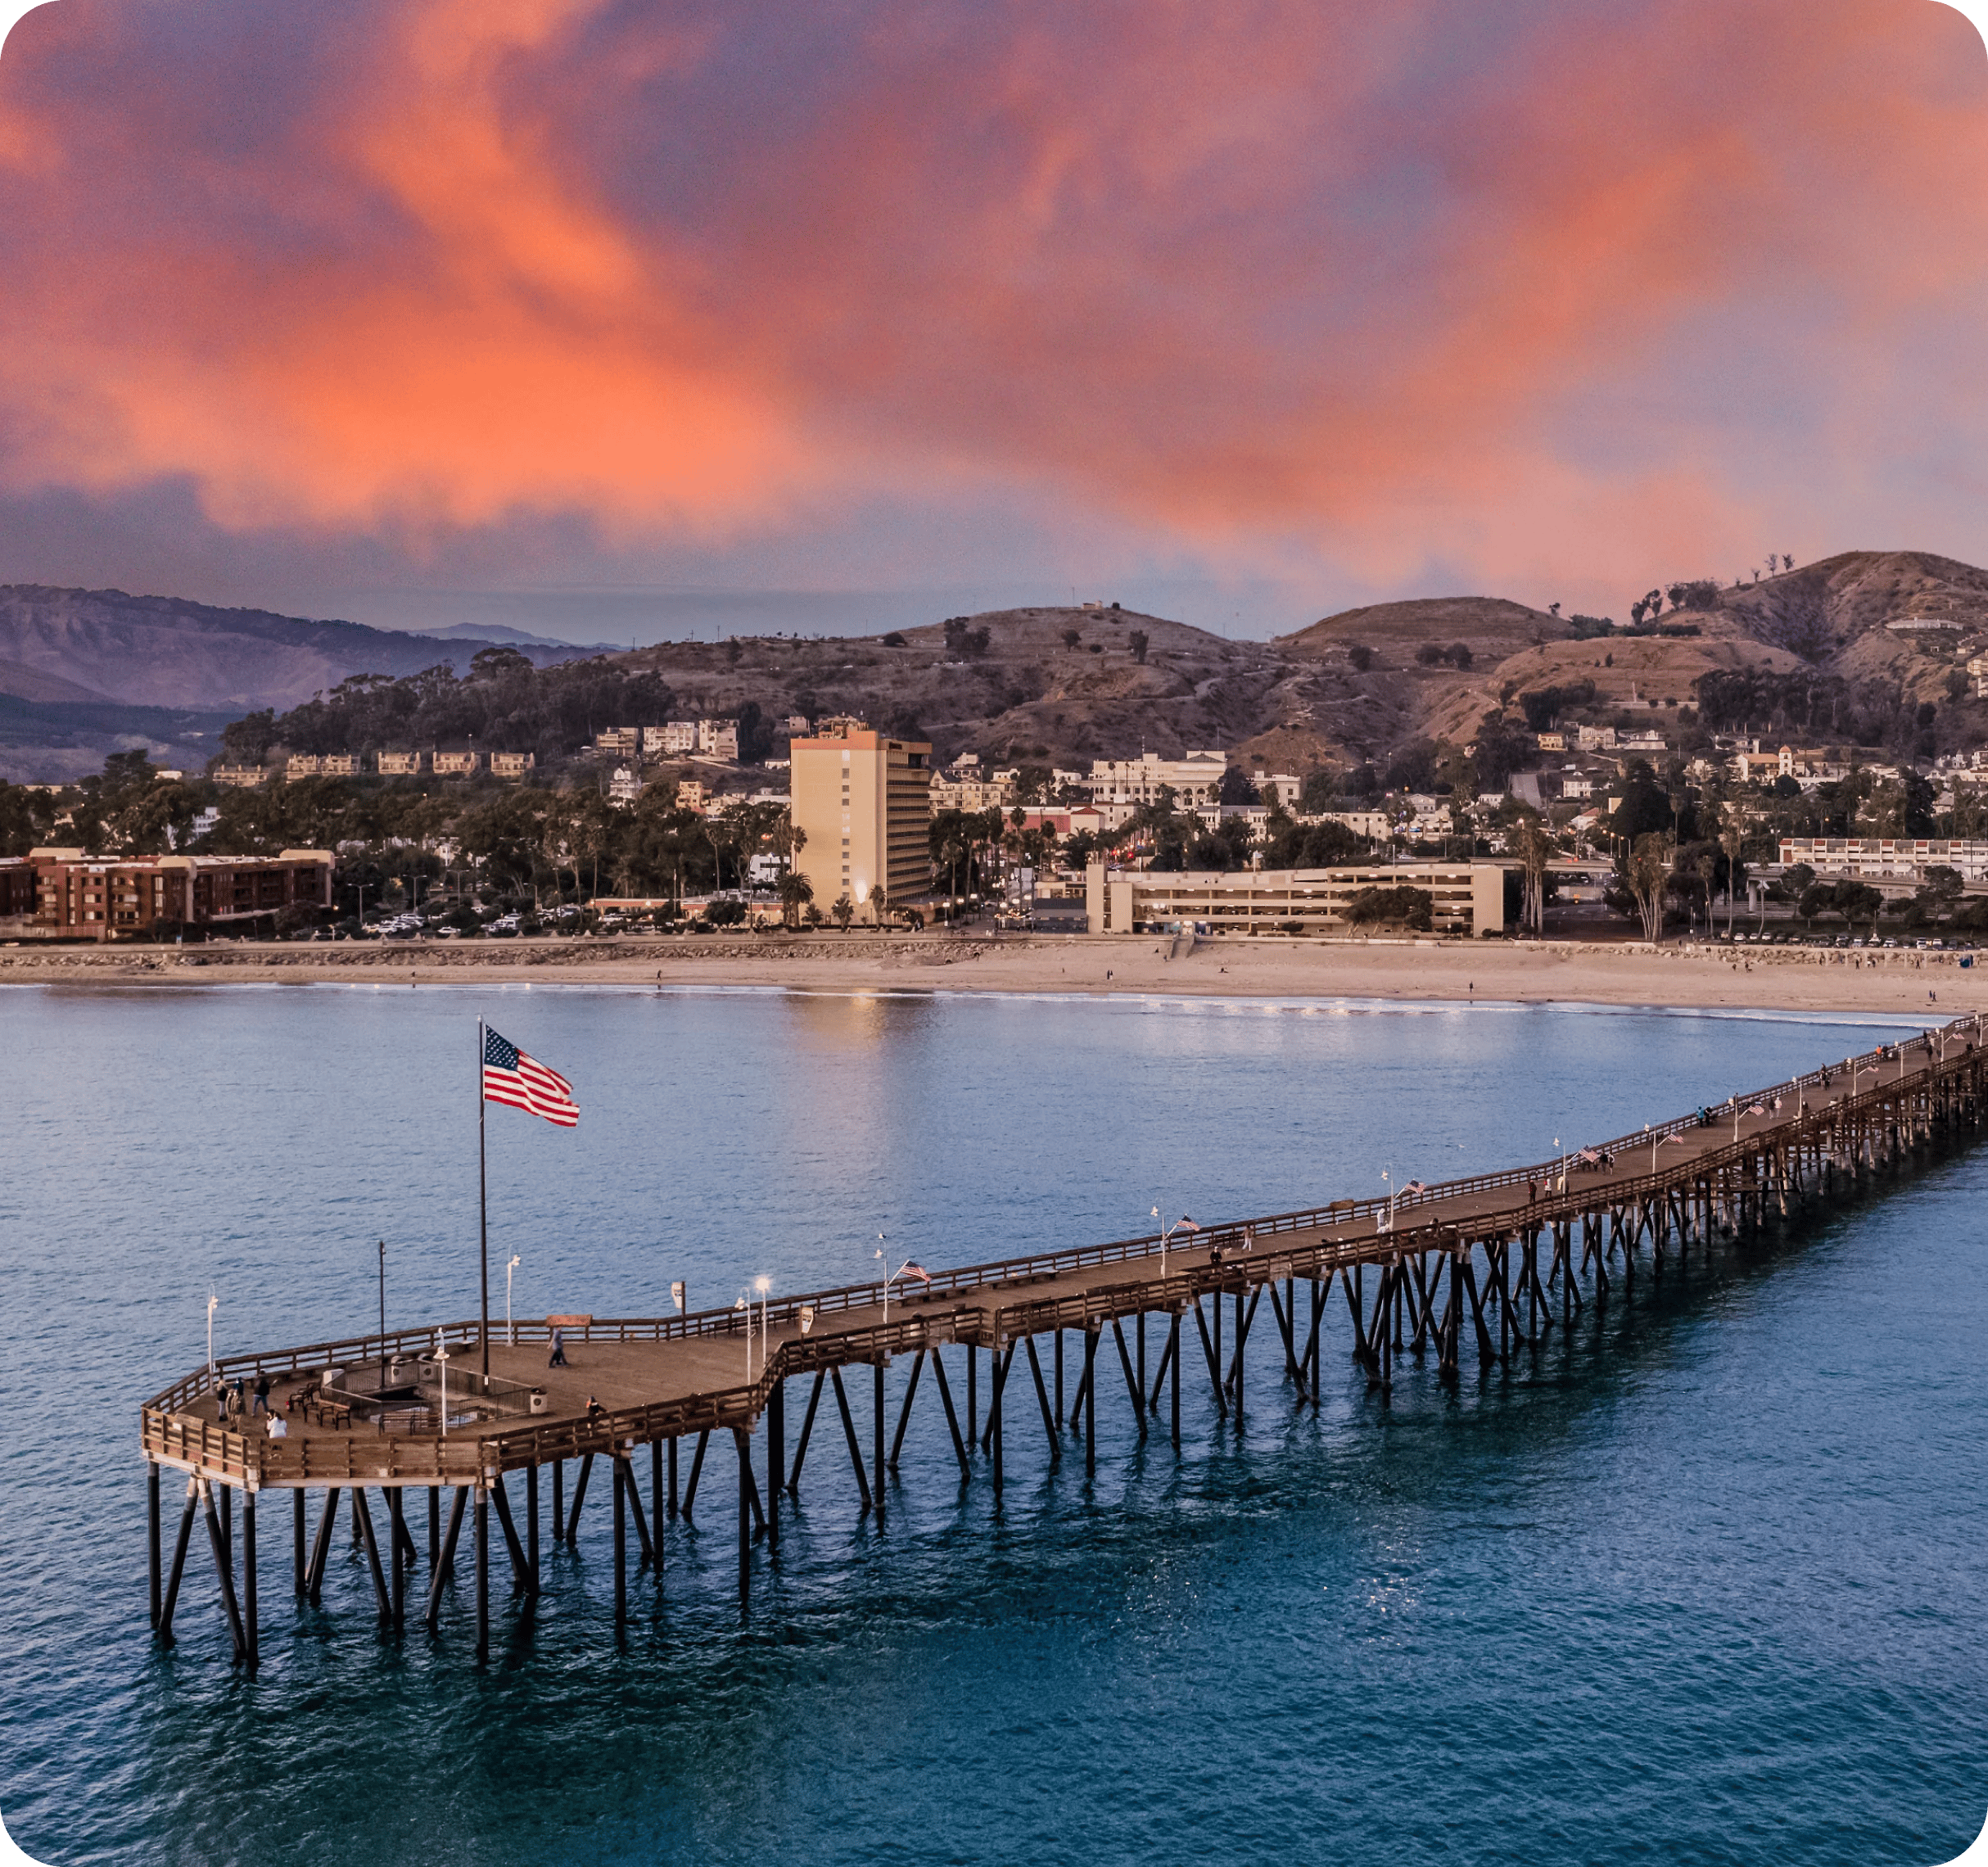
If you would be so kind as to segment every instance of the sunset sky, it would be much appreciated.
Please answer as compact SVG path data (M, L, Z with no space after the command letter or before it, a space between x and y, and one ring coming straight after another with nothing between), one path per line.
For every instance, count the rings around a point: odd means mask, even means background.
M0 581L102 585L400 624L494 620L589 639L739 628L880 627L966 609L1096 595L1256 635L1381 597L1480 592L1615 614L1654 582L1869 546L1988 559L1988 52L1966 19L1935 0L1322 0L1287 4L670 4L644 0L63 0L27 16L0 55Z

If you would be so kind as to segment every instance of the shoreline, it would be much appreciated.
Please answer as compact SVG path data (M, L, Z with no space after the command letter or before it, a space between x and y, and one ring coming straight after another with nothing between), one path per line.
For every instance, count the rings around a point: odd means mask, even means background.
M909 935L773 940L555 938L510 945L219 943L195 947L9 947L0 949L0 985L181 986L212 983L571 984L758 987L842 993L875 990L1227 998L1352 998L1446 1002L1583 1002L1600 1005L1864 1012L1945 1019L1988 1009L1988 968L1960 968L1956 954L1904 950L1861 953L1803 948L1731 949L1578 942L1199 940L1191 950L1162 936Z

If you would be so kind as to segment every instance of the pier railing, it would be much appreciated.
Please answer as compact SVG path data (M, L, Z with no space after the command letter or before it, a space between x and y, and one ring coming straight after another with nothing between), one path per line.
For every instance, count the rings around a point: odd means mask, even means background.
M470 1484L517 1465L614 1450L621 1442L753 1423L777 1379L957 1341L992 1346L1047 1329L1091 1327L1137 1309L1183 1309L1200 1298L1288 1277L1327 1276L1374 1259L1380 1239L1398 1251L1422 1250L1547 1223L1589 1210L1596 1188L1572 1183L1574 1153L1545 1162L1431 1183L1417 1196L1340 1200L1320 1207L1201 1228L1191 1248L1222 1247L1223 1262L1188 1265L1060 1297L988 1304L959 1298L1050 1280L1067 1272L1158 1257L1160 1235L1034 1254L937 1273L915 1295L897 1287L875 1282L788 1297L764 1305L766 1324L785 1332L755 1381L616 1413L450 1435L347 1434L271 1438L192 1417L186 1410L220 1378L310 1372L428 1354L438 1342L470 1352L482 1339L476 1318L219 1359L152 1398L141 1411L143 1449L154 1458L257 1483L422 1482ZM1611 1200L1646 1199L1742 1164L1767 1149L1883 1106L1909 1074L1934 1083L1966 1068L1979 1036L1979 1019L1971 1018L1719 1104L1709 1128L1696 1112L1587 1149L1624 1159L1675 1136L1713 1135L1733 1111L1795 1099L1790 1119L1642 1173L1612 1173L1606 1186ZM666 1341L743 1335L747 1313L730 1308L675 1317L603 1318L561 1325L575 1341ZM1525 1201L1443 1216L1429 1209L1522 1187ZM543 1345L554 1325L538 1318L506 1326L504 1339ZM874 1308L874 1322L808 1334L815 1319ZM1905 1051L1924 1050L1927 1065L1908 1073ZM1810 1091L1849 1091L1812 1107Z

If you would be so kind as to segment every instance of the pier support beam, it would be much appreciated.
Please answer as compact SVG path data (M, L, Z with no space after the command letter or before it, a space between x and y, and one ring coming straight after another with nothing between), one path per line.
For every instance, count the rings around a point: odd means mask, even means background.
M694 1522L694 1500L710 1437L710 1429L706 1428L699 1433L680 1509L681 1517L685 1522Z
M1060 1464L1060 1453L1058 1417L1051 1409L1033 1336L1024 1337L1024 1344L1042 1418L1052 1470ZM1061 1332L1056 1331L1060 1343Z
M1002 1404L1007 1364L1012 1361L1012 1345L1005 1358L997 1343L992 1350L989 1404L989 1429L993 1493L996 1508L1001 1500L1003 1480Z
M576 1547L576 1532L587 1485L594 1461L594 1455L589 1452L582 1457L574 1489L572 1503L566 1529L565 1540L569 1547Z
M474 1517L476 1621L476 1658L480 1664L487 1662L489 1656L489 1505L486 1490L480 1485L476 1489Z
M770 1547L778 1549L779 1501L785 1467L784 1410L784 1377L776 1377L772 1385L767 1408L768 1439L766 1494L766 1520ZM897 1435L901 1445L904 1428L904 1417L908 1416L910 1395L908 1390ZM890 1462L893 1471L897 1466L897 1449L894 1444ZM911 1387L915 1388L918 1369L915 1366ZM658 1513L656 1519L659 1539L662 1519Z
M790 1470L785 1479L786 1489L790 1497L797 1497L798 1480L811 1436L817 1411L826 1381L826 1370L817 1370L810 1394Z
M885 1358L880 1354L874 1365L873 1417L874 1499L878 1524L880 1528L884 1520L886 1503L885 1471Z
M867 1513L871 1507L872 1501L860 1444L839 1368L832 1367L829 1371L838 1407L861 1496L862 1512ZM742 1480L742 1508L743 1494Z
M623 1461L617 1456L612 1459L613 1554L614 1564L615 1618L617 1633L625 1628L626 1621L626 1482Z
M949 1432L963 1483L970 1476L970 1466L966 1444L961 1433L949 1383L941 1355L936 1347L931 1352L932 1364L948 1426Z
M160 1470L156 1460L147 1459L147 1531L149 1612L150 1624L155 1630L159 1627L163 1591L161 1536L161 1512Z
M172 1621L197 1512L198 1482L189 1476L187 1485L185 1499L156 1626L159 1640L166 1646L173 1645Z
M255 1491L245 1489L243 1497L242 1539L243 1578L243 1612L246 1663L251 1675L259 1666L258 1589L255 1532Z
M1095 1478L1096 1404L1095 1367L1100 1331L1096 1326L1086 1327L1084 1337L1084 1367L1082 1378L1086 1395L1085 1415L1086 1430L1086 1479L1087 1484Z
M408 1566L402 1545L407 1535L404 1522L404 1494L401 1487L388 1487L386 1493L390 1520L391 1626L397 1635L404 1630L405 1580ZM252 1494L247 1502L252 1508ZM245 1512L245 1533L248 1521Z
M300 1600L305 1596L307 1588L306 1538L306 1498L305 1488L300 1485L292 1490L293 1508L292 1517L293 1593Z
M354 1486L352 1493L353 1510L366 1555L375 1590L379 1622L383 1625L391 1625L392 1618L391 1598L377 1547L370 1511L363 1487Z
M327 1490L324 1505L309 1565L306 1591L310 1605L314 1608L321 1605L321 1592L332 1539L340 1492L336 1486Z
M749 1610L751 1571L751 1539L756 1486L751 1468L749 1437L743 1427L733 1429L738 1462L739 1521L739 1580L740 1612L743 1617Z
M927 1351L921 1348L915 1353L904 1395L901 1402L897 1423L893 1433L888 1464L891 1473L895 1474L897 1469L901 1450L907 1426L913 1399L916 1393L925 1362Z
M233 1573L230 1554L215 1507L214 1492L216 1487L206 1480L200 1481L210 1546L219 1584L224 1607L233 1643L236 1659L246 1661L247 1648Z
M444 1586L452 1575L453 1560L468 1497L468 1487L455 1487L438 1562L432 1567L424 1619L431 1634L438 1631L441 1603Z

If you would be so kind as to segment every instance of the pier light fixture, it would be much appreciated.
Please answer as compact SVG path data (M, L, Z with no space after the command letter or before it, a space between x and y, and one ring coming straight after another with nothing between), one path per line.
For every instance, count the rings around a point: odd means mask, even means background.
M206 1306L207 1336L207 1358L210 1384L212 1386L215 1367L213 1341L214 1314L218 1305L218 1296L210 1290Z
M761 1306L760 1336L761 1349L761 1364L762 1374L766 1365L769 1339L768 1303L771 1278L762 1273L755 1278L753 1287L759 1295Z
M1202 1228L1187 1215L1182 1215L1180 1218L1164 1228L1161 1236L1161 1276L1163 1282L1167 1274L1167 1255L1172 1236L1177 1232L1198 1232ZM1157 1218L1159 1214L1159 1207L1152 1208L1152 1216Z
M438 1340L435 1358L440 1371L441 1395L441 1436L446 1437L449 1421L446 1384L446 1370L450 1358L445 1340Z
M516 1344L515 1329L512 1314L513 1274L522 1260L520 1255L513 1254L508 1259L506 1268L506 1308L507 1336L508 1345L514 1347Z
M752 1379L752 1315L750 1300L748 1293L742 1291L735 1300L734 1310L743 1313L745 1322L746 1349L746 1377L748 1381Z

